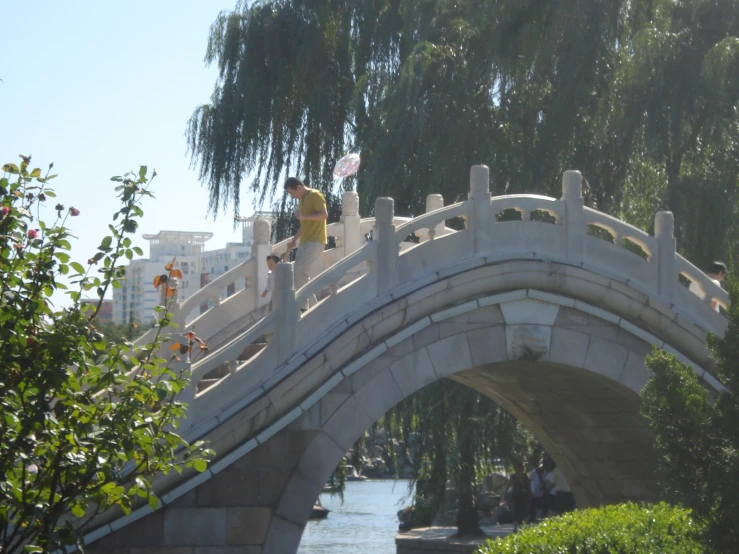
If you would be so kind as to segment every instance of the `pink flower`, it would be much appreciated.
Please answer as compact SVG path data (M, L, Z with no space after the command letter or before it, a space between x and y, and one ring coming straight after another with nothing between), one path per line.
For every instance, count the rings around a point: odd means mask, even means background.
M3 217L4 216L8 215L11 211L11 209L10 208L6 206L2 206L0 209L0 213Z
M37 239L39 236L39 231L35 229L33 229L28 231L27 235L29 239Z
M72 217L75 217L80 215L80 210L73 207L70 207L69 212Z

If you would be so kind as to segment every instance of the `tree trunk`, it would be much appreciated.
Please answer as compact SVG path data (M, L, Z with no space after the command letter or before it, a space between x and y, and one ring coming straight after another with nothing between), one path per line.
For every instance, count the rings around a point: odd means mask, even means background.
M473 425L473 404L475 399L469 394L463 407L460 420L461 424L459 431L460 435L460 467L457 482L459 493L459 501L457 519L457 535L479 535L483 534L478 522L478 516L474 501L475 455L474 441L475 425Z

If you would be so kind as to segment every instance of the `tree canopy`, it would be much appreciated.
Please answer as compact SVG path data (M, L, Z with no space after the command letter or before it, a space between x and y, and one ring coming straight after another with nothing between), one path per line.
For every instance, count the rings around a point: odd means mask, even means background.
M529 192L557 194L560 172L571 167L584 171L588 203L647 229L657 208L675 211L679 246L700 264L719 256L734 243L737 176L739 172L739 0L666 0L545 2L540 0L426 0L277 0L242 4L220 14L212 27L205 60L221 70L210 102L195 109L187 129L190 152L210 193L211 210L239 209L243 180L258 202L271 199L285 209L279 182L291 172L327 193L336 192L331 170L339 157L350 151L362 152L362 166L357 177L336 185L359 190L366 213L377 195L393 195L398 213L420 213L427 193L438 192L450 203L466 197L468 168L475 163L489 164L494 193Z

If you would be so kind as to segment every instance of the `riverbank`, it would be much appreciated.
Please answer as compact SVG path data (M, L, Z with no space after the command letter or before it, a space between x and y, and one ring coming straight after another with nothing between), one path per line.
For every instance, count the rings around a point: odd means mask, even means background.
M455 537L457 529L453 527L436 527L415 529L397 535L395 541L397 554L473 554L487 539L502 538L513 532L513 524L506 525L480 526L486 537Z

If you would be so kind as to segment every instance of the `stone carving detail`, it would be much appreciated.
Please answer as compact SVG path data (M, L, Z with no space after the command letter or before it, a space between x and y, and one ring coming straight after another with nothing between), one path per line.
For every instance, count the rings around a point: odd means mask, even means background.
M510 360L533 361L537 361L549 352L551 341L551 327L540 325L511 325L506 328L508 356Z

